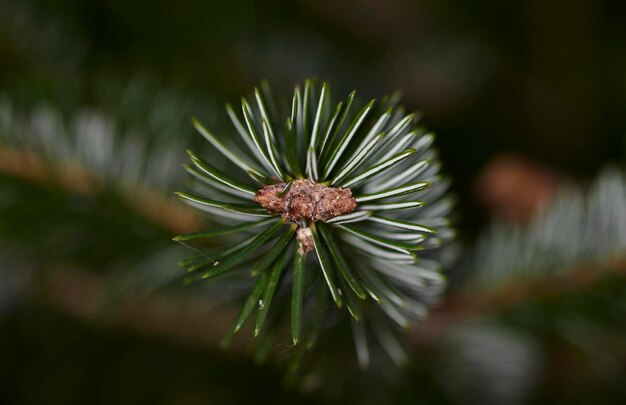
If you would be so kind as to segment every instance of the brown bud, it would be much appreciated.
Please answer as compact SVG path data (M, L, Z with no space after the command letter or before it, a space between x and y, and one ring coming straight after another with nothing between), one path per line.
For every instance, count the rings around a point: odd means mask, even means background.
M293 222L299 223L304 219L313 222L320 220L324 221L353 211L356 207L356 202L349 188L342 188L328 187L321 184L312 182L306 179L293 180L289 190L283 193L286 183L265 186L256 193L254 200L271 213L276 213Z

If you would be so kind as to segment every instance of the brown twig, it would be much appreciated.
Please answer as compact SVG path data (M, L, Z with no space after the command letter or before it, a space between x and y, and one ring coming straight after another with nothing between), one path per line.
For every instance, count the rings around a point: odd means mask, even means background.
M12 148L5 146L0 146L0 174L14 177L42 185L57 184L71 192L82 194L93 194L103 188L103 181L94 174L83 167L67 163L59 164L51 164L47 162L34 152ZM182 234L199 230L203 222L196 212L159 192L140 185L131 188L122 189L120 193L126 203L141 215L157 225L169 230L173 234Z
M236 313L236 307L217 306L212 300L178 292L173 293L124 295L103 313L100 303L106 288L104 276L71 269L54 272L37 290L44 301L65 313L89 323L106 324L144 336L158 336L187 346L204 348L217 349L220 342L232 327L232 322ZM571 273L505 286L488 293L459 294L451 297L442 305L432 311L429 317L412 336L412 342L416 347L431 343L442 337L456 325L477 317L487 315L496 315L532 299L542 300L560 294L582 290L610 274L626 276L626 263L623 259L611 262L604 266L582 266ZM231 351L235 356L243 355L252 342L250 331L241 331L242 339L237 339Z
M102 300L107 288L104 276L74 269L61 269L54 272L30 292L41 301L66 314L85 322L129 331L140 336L164 338L189 347L217 349L221 341L230 329L236 312L234 308L218 305L210 300L178 292L171 292L155 294L139 293L124 295L102 305ZM239 339L231 345L232 353L239 355L244 353L249 340Z
M413 336L414 343L420 344L432 341L441 336L453 326L465 320L484 315L501 313L531 299L547 299L556 295L579 290L589 286L600 279L610 274L618 274L626 277L626 260L623 256L602 264L588 264L580 266L572 271L567 271L560 274L505 284L491 291L461 292L448 298L442 305L432 310L430 316L420 327Z

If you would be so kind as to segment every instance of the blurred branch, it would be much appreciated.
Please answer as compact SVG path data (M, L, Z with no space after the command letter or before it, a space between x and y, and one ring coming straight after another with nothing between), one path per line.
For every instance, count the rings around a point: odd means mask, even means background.
M25 150L21 150L0 145L0 174L44 185L56 184L71 192L82 194L93 194L101 189L103 182L94 174L82 167L76 165L66 164L62 166L50 164L35 153ZM152 222L168 230L173 234L181 234L199 230L203 220L193 210L165 196L161 193L140 185L130 188L121 189L121 195L127 203L138 213Z
M101 301L107 287L105 277L89 272L68 268L56 270L44 279L32 293L37 298L66 314L91 324L105 325L129 331L142 336L151 337L158 336L187 346L216 349L228 330L232 328L232 321L236 313L235 308L219 306L210 300L191 296L190 294L170 291L158 294L126 294L103 312ZM243 354L247 339L238 339L231 346L233 354L238 355Z
M37 296L58 310L89 323L105 324L144 336L158 336L184 345L217 350L221 341L231 328L237 309L219 305L209 299L195 297L189 294L173 292L153 294L124 295L116 304L115 310L104 314L98 305L106 287L104 277L93 273L72 269L54 271L50 277L42 279L37 289ZM601 266L585 265L576 270L538 280L521 281L509 284L487 293L460 293L451 297L439 307L434 309L426 321L412 334L411 339L415 346L426 345L444 336L457 325L476 317L487 315L496 315L522 304L536 299L543 300L560 294L580 291L591 286L602 278L611 274L626 277L626 260L618 259ZM236 339L229 351L229 355L242 356L251 343L251 333L242 330L243 338Z
M535 299L543 300L561 294L579 291L585 289L601 279L611 274L626 277L626 257L622 256L608 261L603 264L586 264L574 269L539 279L518 280L509 282L501 285L492 291L484 291L477 290L460 292L452 296L440 306L432 310L430 316L413 335L413 340L417 345L430 342L445 334L449 329L465 320L480 316L498 314Z
M62 169L58 169L50 167L36 154L30 151L23 150L19 150L6 146L0 145L0 173L9 176L16 177L22 180L43 184L56 183L69 191L83 194L94 193L96 184L93 177L86 171L79 167L66 167Z

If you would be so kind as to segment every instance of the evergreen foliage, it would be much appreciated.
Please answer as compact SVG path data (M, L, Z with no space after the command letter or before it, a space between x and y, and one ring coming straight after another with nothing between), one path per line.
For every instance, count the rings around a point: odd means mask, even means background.
M188 270L188 281L210 279L237 270L250 272L256 280L233 327L236 333L256 311L255 336L262 330L275 294L281 285L292 283L291 332L294 345L303 340L310 346L314 335L301 332L310 329L315 312L323 312L328 294L337 307L345 306L355 322L354 339L361 364L366 365L369 359L364 323L371 326L370 312L380 312L404 329L425 317L427 309L444 289L437 249L453 236L447 218L453 203L444 195L449 183L439 176L440 165L432 145L434 135L416 125L418 117L398 106L398 96L385 97L377 106L373 100L359 107L353 91L344 102L334 104L329 84L307 80L303 88L296 86L289 112L279 112L286 102L276 101L266 84L254 91L254 107L246 98L242 98L242 114L237 114L229 104L226 109L245 148L239 148L226 137L216 135L194 120L195 128L223 155L248 176L236 178L225 174L190 151L191 163L186 170L203 183L196 193L177 193L182 200L208 213L229 226L178 236L178 242L210 238L230 234L242 235L228 249L206 250L180 263ZM315 184L320 193L328 187L350 190L357 209L317 221L312 217L301 218L269 211L255 201L260 189L273 184L280 186L274 194L278 197L288 194L292 185L297 192L308 184ZM378 338L398 363L402 358L392 335ZM418 259L422 250L435 250ZM316 288L329 291L306 294ZM367 305L370 299L379 305ZM380 331L388 327L374 326Z
M510 284L562 276L567 276L569 272L583 271L587 268L610 269L612 264L622 261L626 245L626 179L620 168L611 167L604 170L586 190L572 185L562 187L554 201L529 223L522 226L513 226L495 223L479 239L470 268L475 271L467 287L481 291L492 290Z

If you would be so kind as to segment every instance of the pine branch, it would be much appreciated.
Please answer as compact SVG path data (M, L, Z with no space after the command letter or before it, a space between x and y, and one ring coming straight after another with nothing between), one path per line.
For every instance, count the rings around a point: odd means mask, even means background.
M450 297L440 306L433 309L431 314L419 330L413 334L412 341L419 345L434 342L450 330L469 319L497 315L518 306L534 300L542 301L558 295L585 290L597 282L612 275L620 276L626 283L626 255L597 264L582 264L557 274L552 274L543 278L521 281L512 281L499 286L488 293L471 293L467 291L462 291Z
M231 320L235 314L234 308L227 309L210 299L191 297L188 292L174 291L157 294L136 294L122 296L120 300L107 305L107 310L103 312L102 299L107 293L109 287L106 277L77 269L57 269L47 276L40 279L37 284L31 284L31 289L20 292L31 296L34 302L42 302L65 314L89 323L110 325L121 330L127 330L138 335L152 338L158 336L185 346L218 350L225 333L230 327ZM232 357L243 357L249 342L242 341L233 346ZM206 322L207 314L211 314L211 322Z
M192 124L219 154L238 168L224 173L194 153L190 153L192 165L186 168L199 183L192 192L177 193L182 200L229 225L225 228L178 236L178 241L218 236L222 231L240 230L242 235L253 230L245 224L261 224L254 234L242 238L230 248L217 252L208 251L180 263L188 272L187 281L210 280L230 274L251 272L256 279L231 334L235 334L253 313L257 311L256 336L266 318L283 319L284 309L267 308L283 290L291 288L295 309L291 311L292 342L313 341L313 337L303 337L301 331L314 321L302 292L310 290L319 278L324 283L315 288L327 290L332 301L356 321L376 333L375 342L379 342L395 362L400 363L405 359L387 322L406 328L422 320L428 307L443 290L441 247L454 236L446 219L453 206L445 194L449 184L440 178L437 154L431 147L433 136L416 127L417 115L405 113L387 98L379 105L373 100L359 107L353 91L344 102L335 103L330 96L330 85L307 80L303 91L296 85L290 111L282 111L269 94L269 88L255 89L253 98L242 98L242 114L227 104L227 112L242 143L229 143L227 136L219 136L194 119ZM355 333L361 359L366 359L361 333ZM276 321L266 333L271 336L281 325ZM307 276L300 275L304 266Z
M562 187L554 201L525 226L511 226L497 223L481 236L467 269L473 274L466 288L479 292L487 292L498 288L500 284L523 283L535 279L539 280L562 273L566 275L585 263L604 263L610 258L620 259L626 250L626 177L620 169L612 167L604 170L593 182L587 190L569 185Z
M171 292L154 294L126 296L112 306L115 310L102 313L101 300L108 287L105 277L89 272L68 268L55 270L51 275L40 280L35 289L22 292L46 303L66 314L90 323L100 324L105 323L141 336L152 337L156 335L186 346L218 350L223 337L231 327L231 323L237 312L234 307L217 306L209 297L194 297L186 292ZM411 336L411 342L415 349L426 347L442 338L457 327L476 317L495 316L532 300L545 300L564 293L583 291L602 279L612 274L623 277L626 282L626 261L609 262L602 270L592 267L584 267L571 272L575 277L553 277L547 282L535 282L503 289L484 297L460 294L452 297L442 305L434 309L428 319ZM228 352L233 357L245 357L247 350L253 343L252 339L243 338L236 341ZM206 321L209 313L211 321Z
M533 299L540 299L574 290L580 290L611 274L626 276L626 178L618 168L608 168L602 172L587 190L566 185L562 187L554 201L524 227L496 224L483 234L464 270L470 273L467 283L437 309L417 335L417 340L432 340L463 319L487 314L498 313Z
M51 164L33 152L0 145L0 174L45 186L57 185L72 193L92 195L102 191L106 182L96 174L83 167L74 165ZM125 187L120 190L123 199L141 215L155 224L168 230L173 234L193 232L201 229L203 221L194 211L177 203L162 193L142 185L137 185L133 187Z

